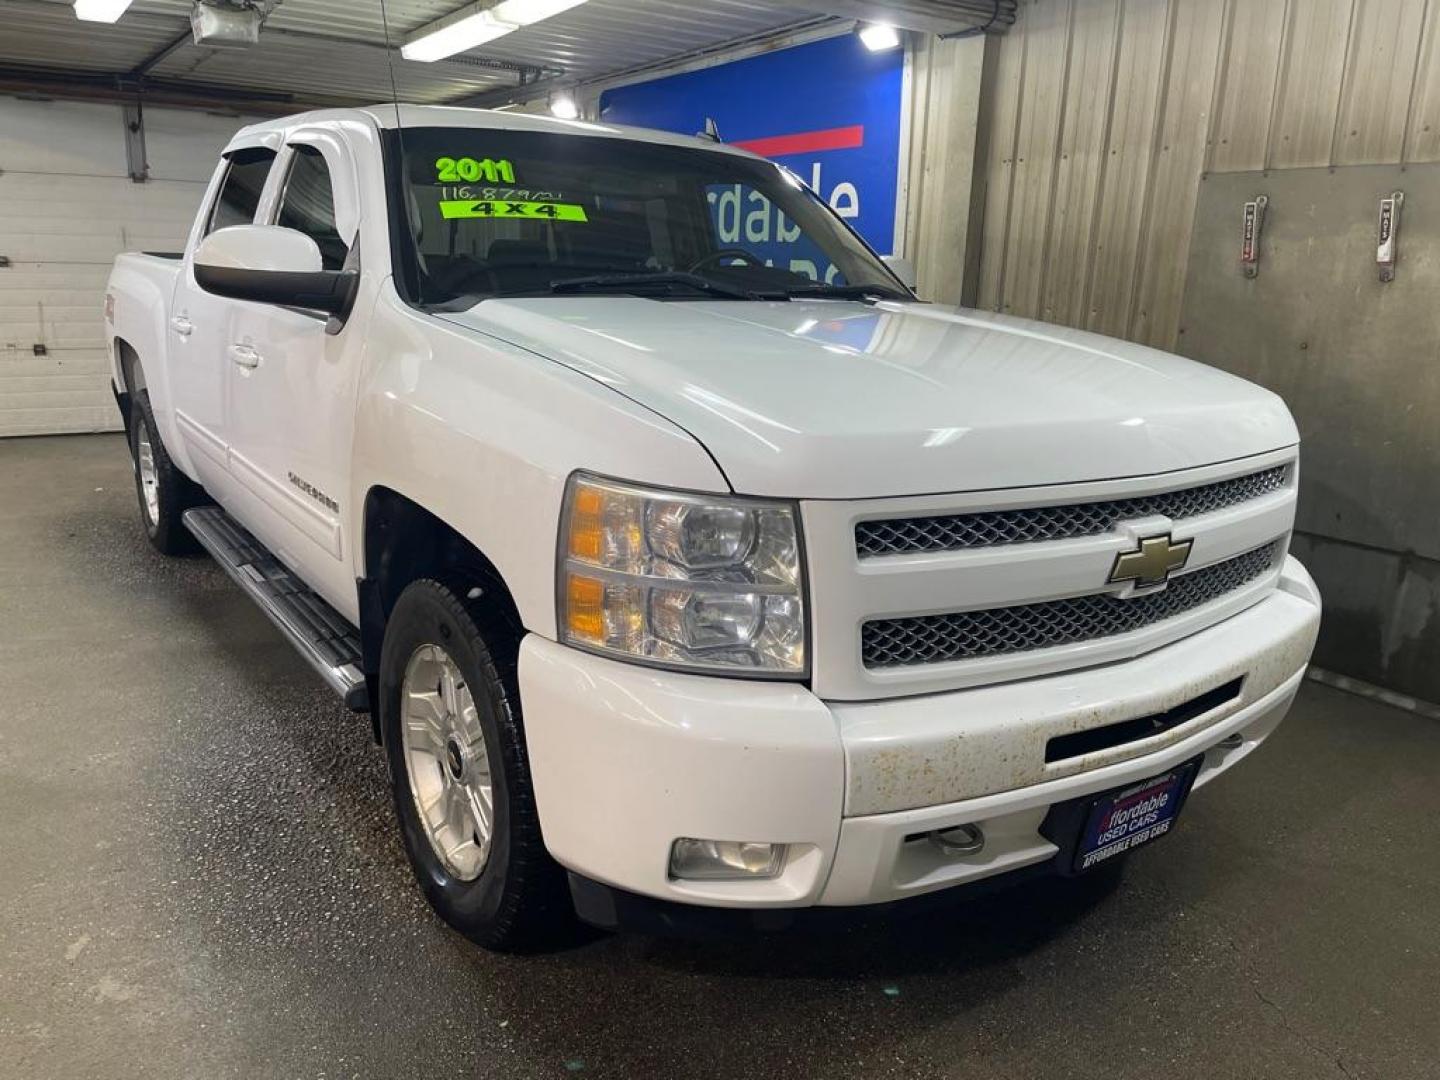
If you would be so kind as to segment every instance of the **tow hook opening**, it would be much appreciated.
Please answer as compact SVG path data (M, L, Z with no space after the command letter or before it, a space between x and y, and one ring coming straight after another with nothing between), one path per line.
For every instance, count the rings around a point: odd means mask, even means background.
M930 831L909 836L907 840L925 840L946 855L952 857L966 857L978 854L985 848L985 838L983 830L978 824L969 823Z

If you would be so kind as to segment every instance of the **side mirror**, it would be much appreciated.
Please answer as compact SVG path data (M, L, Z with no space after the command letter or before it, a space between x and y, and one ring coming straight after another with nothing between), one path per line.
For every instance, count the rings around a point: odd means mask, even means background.
M318 310L342 319L347 316L354 301L360 274L355 270L325 271L319 247L312 238L296 230L272 225L241 225L220 229L203 238L195 252L192 264L196 282L206 292L233 299Z
M890 255L884 255L882 260L908 290L914 292L917 286L915 269L911 260L902 256Z

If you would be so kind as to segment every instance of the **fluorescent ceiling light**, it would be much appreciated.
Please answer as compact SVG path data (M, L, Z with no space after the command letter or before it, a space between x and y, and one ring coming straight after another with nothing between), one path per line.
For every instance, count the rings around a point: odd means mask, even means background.
M474 48L526 26L544 20L578 5L585 0L503 0L498 4L486 2L473 3L412 33L401 47L402 56L410 61L432 62Z
M882 51L894 48L900 45L900 38L896 29L892 26L885 24L869 24L860 28L858 32L860 38L864 45L871 51Z
M579 5L585 0L503 0L491 10L497 19L523 26L547 19Z
M405 59L424 62L432 62L468 50L512 32L517 27L496 21L488 10L466 17L418 37L402 45L401 52Z
M109 23L115 23L130 5L131 0L74 0L73 5L77 19L87 21Z
M567 95L562 95L553 99L550 103L550 110L555 117L567 120L573 120L579 118L579 109L573 98Z

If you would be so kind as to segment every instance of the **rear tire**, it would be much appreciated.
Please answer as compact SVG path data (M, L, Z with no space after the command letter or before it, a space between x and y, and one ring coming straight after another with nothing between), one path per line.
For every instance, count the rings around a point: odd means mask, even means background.
M141 518L151 544L164 555L190 554L199 550L199 545L183 524L182 515L188 509L204 501L203 490L177 469L160 439L147 391L141 389L135 397L131 418L130 444Z
M387 621L379 668L380 721L402 839L417 881L433 908L453 928L481 946L496 951L522 951L557 943L575 924L562 869L550 858L542 839L522 729L517 673L518 639L508 624L466 607L452 590L435 580L419 580L404 589Z

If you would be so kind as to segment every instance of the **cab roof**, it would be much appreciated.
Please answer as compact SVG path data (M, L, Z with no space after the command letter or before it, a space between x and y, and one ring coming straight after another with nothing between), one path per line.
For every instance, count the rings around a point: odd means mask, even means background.
M696 136L686 136L654 129L579 120L566 120L544 115L486 109L385 103L357 108L317 110L277 118L250 125L237 132L227 149L264 142L266 136L280 136L294 128L308 124L347 121L364 123L382 129L436 127L448 127L561 133L582 136L620 138L639 142L725 152L752 158L758 156L741 149Z

